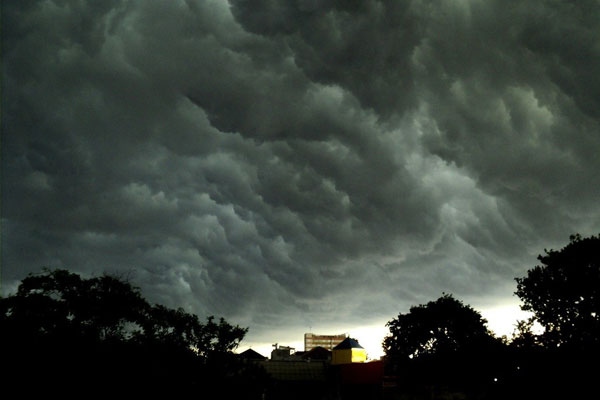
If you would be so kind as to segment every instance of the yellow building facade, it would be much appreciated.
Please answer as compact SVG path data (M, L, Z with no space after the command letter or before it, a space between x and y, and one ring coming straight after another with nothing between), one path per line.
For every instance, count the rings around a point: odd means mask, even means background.
M333 348L332 353L332 365L338 364L359 363L365 362L367 358L367 354L365 349L354 339L350 338L347 338L339 344Z

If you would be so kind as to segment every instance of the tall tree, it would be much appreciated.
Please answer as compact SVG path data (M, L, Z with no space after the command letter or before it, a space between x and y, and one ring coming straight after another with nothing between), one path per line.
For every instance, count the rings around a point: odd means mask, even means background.
M534 319L546 329L541 338L544 344L551 347L566 346L581 348L600 347L600 236L592 236L584 239L579 235L571 235L569 244L560 250L545 250L546 255L538 255L541 264L528 271L526 277L516 278L517 284L516 295L523 301L522 310L533 312Z
M445 294L441 297L424 305L412 306L407 314L399 314L397 318L390 321L386 324L390 331L390 335L385 338L383 344L384 350L388 356L403 358L417 358L425 356L445 355L468 350L489 342L494 338L485 325L486 321L477 311L448 294Z
M486 321L477 311L448 294L426 304L411 307L408 313L402 314L387 323L391 334L385 338L383 343L387 361L388 375L398 376L398 387L405 394L413 398L494 398L489 395L494 389L494 378L502 374L507 368L503 352L505 347L502 341L494 337L486 326Z

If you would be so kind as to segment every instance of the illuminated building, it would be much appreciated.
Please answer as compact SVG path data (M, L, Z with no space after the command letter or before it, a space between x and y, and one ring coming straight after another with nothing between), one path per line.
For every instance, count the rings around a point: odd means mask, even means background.
M332 364L337 364L360 363L365 362L367 358L366 350L354 339L350 338L343 339L343 341L333 348L332 353Z
M330 351L337 345L347 338L347 335L343 334L335 335L319 335L311 333L304 333L304 351L307 352L317 347L322 347Z

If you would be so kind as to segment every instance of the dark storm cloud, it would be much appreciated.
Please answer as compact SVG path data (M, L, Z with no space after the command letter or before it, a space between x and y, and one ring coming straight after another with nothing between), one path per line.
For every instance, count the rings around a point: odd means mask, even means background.
M482 190L499 200L505 218L525 220L523 235L549 229L555 238L567 229L597 216L598 182L598 158L594 156L599 148L597 106L600 81L595 72L599 67L598 38L598 5L594 2L582 2L575 6L561 2L529 2L525 4L469 1L455 2L416 1L410 2L362 2L355 7L342 2L311 8L303 2L267 2L264 8L250 6L250 2L234 2L234 13L247 29L265 36L283 37L295 52L297 65L315 80L339 85L353 93L364 107L374 108L381 119L410 115L428 125L422 127L422 144L427 151L463 168ZM511 221L513 230L520 225L519 221Z
M594 233L598 230L600 151L599 8L595 2L538 1L522 3L468 0L452 2L430 1L298 2L192 1L167 2L117 1L94 5L72 1L18 2L5 6L3 14L3 276L8 286L44 265L70 268L88 275L105 271L130 274L152 300L202 313L216 313L252 327L257 338L283 323L293 328L389 317L411 304L430 300L445 290L474 301L511 296L514 277L522 275L543 247L560 246L572 232Z

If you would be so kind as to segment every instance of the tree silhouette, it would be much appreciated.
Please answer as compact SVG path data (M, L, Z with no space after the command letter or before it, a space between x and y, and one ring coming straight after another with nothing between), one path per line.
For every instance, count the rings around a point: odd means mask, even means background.
M516 278L517 284L516 294L523 302L522 309L534 313L528 321L521 321L517 327L519 331L512 343L514 361L520 368L512 385L520 388L520 398L599 398L599 391L596 383L600 370L596 361L600 355L600 243L598 235L583 239L580 235L572 235L568 244L560 250L545 250L545 255L538 255L540 264L529 270L524 278ZM545 329L541 335L534 335L531 328L535 321Z
M488 343L493 337L485 325L486 321L477 311L448 294L444 294L442 297L425 305L413 306L407 314L399 314L397 318L390 321L386 324L390 330L390 335L385 338L383 344L384 350L388 356L404 358L416 358L427 356L451 354L456 352L473 348L484 343Z
M492 398L489 392L499 371L504 370L506 361L503 354L505 346L501 340L495 338L485 325L487 321L476 311L447 293L438 299L423 305L411 307L408 313L402 314L387 323L391 334L385 338L383 344L387 362L387 374L398 376L398 390L411 398Z
M0 300L0 319L5 334L7 330L19 335L23 335L31 340L56 336L77 338L83 340L97 341L124 340L127 336L127 328L140 324L147 314L151 307L141 296L138 289L133 287L127 282L108 276L89 279L82 279L77 275L64 270L48 271L41 275L31 275L22 281L16 294Z
M24 390L58 394L86 392L93 388L97 392L112 393L117 390L140 396L160 393L188 393L200 390L207 393L214 389L223 395L229 391L248 388L260 395L261 372L240 363L232 353L246 334L247 329L231 325L221 318L217 324L211 315L204 324L196 316L181 309L170 309L161 305L151 305L142 296L139 289L124 280L107 275L88 279L64 270L46 271L39 275L30 275L21 282L15 295L0 299L0 341L4 365L9 367L3 378L16 384L20 383ZM245 386L231 384L245 382Z
M516 323L514 332L510 341L510 346L514 348L524 349L528 349L532 350L538 348L540 345L539 336L535 333L533 329L535 321L535 318L529 318L525 320L520 320Z
M528 271L525 278L516 278L517 284L516 294L523 302L522 310L533 312L535 320L546 329L541 338L543 344L550 347L563 346L578 348L598 348L600 344L600 237L594 236L585 239L578 235L571 235L569 244L559 251L545 250L545 255L537 256L541 264Z

